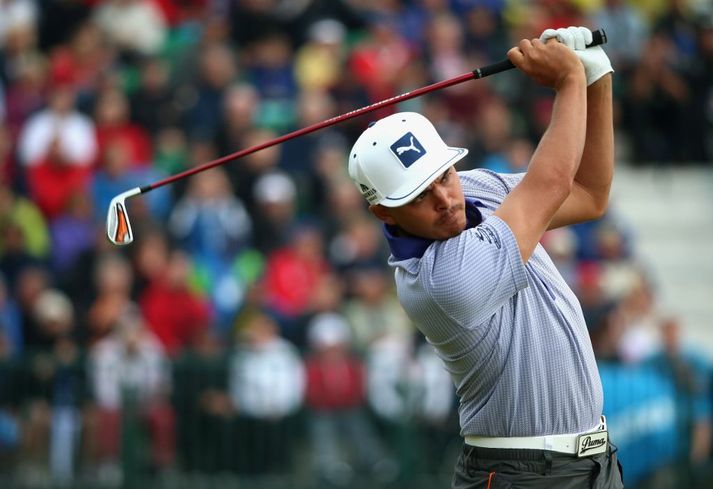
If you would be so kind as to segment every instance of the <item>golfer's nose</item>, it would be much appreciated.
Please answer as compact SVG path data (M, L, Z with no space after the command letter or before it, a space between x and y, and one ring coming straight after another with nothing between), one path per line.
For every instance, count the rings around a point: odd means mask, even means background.
M433 197L435 208L441 210L450 208L451 199L447 190L444 186L434 183L432 186L431 193Z

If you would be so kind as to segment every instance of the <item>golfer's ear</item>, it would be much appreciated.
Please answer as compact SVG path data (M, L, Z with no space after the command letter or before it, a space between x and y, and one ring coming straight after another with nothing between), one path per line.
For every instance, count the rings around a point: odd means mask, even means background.
M389 208L378 204L369 206L369 211L373 214L380 220L390 225L395 225L396 222L391 215Z

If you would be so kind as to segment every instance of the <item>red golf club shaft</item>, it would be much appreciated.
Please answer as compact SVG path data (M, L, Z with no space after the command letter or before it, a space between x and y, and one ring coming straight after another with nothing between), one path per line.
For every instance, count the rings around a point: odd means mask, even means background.
M181 179L253 153L289 140L336 124L385 107L437 90L461 83L468 80L476 78L475 73L471 72L450 79L439 82L384 100L375 103L300 129L251 147L230 154L176 174L151 184L141 187L141 192L145 193L150 190L169 184Z
M322 129L367 113L411 99L424 94L452 86L469 80L482 78L514 68L513 64L508 58L461 75L398 95L303 128L246 149L241 150L179 173L145 186L140 187L141 193L145 193L156 188L163 186L192 175L234 160L294 138ZM603 30L592 31L593 41L589 46L599 45L606 42L606 36Z

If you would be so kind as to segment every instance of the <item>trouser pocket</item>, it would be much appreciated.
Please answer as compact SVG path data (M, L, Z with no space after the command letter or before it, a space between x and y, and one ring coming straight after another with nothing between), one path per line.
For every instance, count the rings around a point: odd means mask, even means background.
M598 472L593 480L592 489L623 489L623 471L620 463L619 463L615 452L610 449L608 453L600 455L594 457L594 461L597 466Z
M465 454L461 454L456 465L452 482L452 489L512 489L511 483L507 481L495 471L475 466L472 461L468 460Z

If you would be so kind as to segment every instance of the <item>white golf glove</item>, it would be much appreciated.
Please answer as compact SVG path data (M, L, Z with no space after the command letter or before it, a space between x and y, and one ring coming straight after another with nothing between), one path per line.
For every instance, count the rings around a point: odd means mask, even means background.
M541 34L540 39L543 42L549 39L554 38L574 51L583 64L587 82L587 87L606 74L614 71L608 57L602 48L598 46L587 48L586 45L592 42L592 34L589 28L572 26L567 28L553 29L547 29Z

